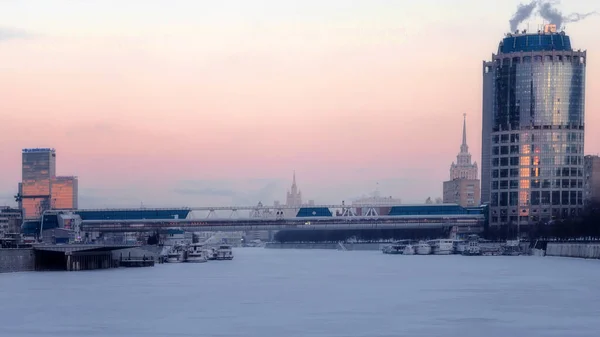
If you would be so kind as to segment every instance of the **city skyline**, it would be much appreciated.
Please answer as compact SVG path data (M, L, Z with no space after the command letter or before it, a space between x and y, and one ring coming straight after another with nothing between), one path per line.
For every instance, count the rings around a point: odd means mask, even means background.
M2 165L0 180L0 205L12 205L20 170L19 159L21 148L52 146L60 153L59 172L70 172L79 177L80 207L161 206L177 206L268 203L284 199L291 171L296 170L305 197L319 203L334 203L368 194L379 183L381 193L413 203L441 195L440 182L447 179L447 165L455 156L456 133L452 125L466 112L470 121L469 145L475 161L481 164L481 66L507 30L518 1L508 1L493 9L475 0L443 5L429 1L395 6L380 0L351 5L336 0L324 5L309 1L294 8L274 2L238 3L239 13L224 5L181 2L179 7L160 12L153 6L124 5L122 14L109 12L110 5L92 1L85 5L57 1L51 5L39 2L40 12L26 16L26 6L14 1L6 4L11 10L0 12L0 62L3 73L0 86L7 98L0 116ZM594 31L599 19L593 17L566 27L576 48L588 49L587 92L598 92L600 55ZM600 100L592 95L586 95L586 154L600 153ZM594 10L594 1L582 1L561 6L566 12ZM212 19L196 24L198 12L210 13ZM68 6L75 6L79 17L69 16ZM538 25L542 19L534 18L523 24ZM133 17L141 9L146 16ZM461 8L470 8L467 16Z

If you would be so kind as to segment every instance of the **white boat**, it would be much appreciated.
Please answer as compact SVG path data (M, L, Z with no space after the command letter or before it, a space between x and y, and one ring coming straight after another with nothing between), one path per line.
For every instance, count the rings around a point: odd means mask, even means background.
M187 253L186 262L193 262L197 263L202 262L206 262L208 261L207 256L207 252L203 244L197 243L188 246L186 251Z
M392 243L394 244L389 244L382 247L382 252L385 254L409 255L414 255L415 253L414 246L412 245L410 240L401 240L399 241Z
M468 239L467 240L467 244L463 252L461 253L464 255L481 255L481 248L479 244L479 239L478 235L469 235Z
M216 260L231 260L233 259L233 255L232 248L230 245L219 245L217 249L216 250Z
M207 249L206 247L205 253L208 260L216 260L217 258L217 248L213 247L208 247Z
M415 246L416 254L421 255L427 255L431 254L432 248L427 242L423 241L419 241L419 243Z
M462 254L465 249L466 249L467 243L466 241L462 240L457 240L453 242L454 249L454 253L457 254Z
M413 247L411 245L401 244L392 244L384 247L382 250L384 254L405 255L413 255L414 253Z
M170 263L176 263L183 262L184 260L184 251L181 246L177 245L176 246L172 246L169 250L167 254L167 262Z
M414 255L415 253L415 249L413 245L409 243L410 244L406 244L403 251L403 255Z
M432 253L435 255L447 255L452 254L454 248L453 244L453 240L447 239L439 239L435 240L429 241L429 243L432 248Z

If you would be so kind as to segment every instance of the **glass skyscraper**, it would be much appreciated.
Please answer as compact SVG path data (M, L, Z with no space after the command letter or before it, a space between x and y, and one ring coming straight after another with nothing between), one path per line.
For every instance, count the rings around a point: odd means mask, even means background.
M78 181L77 177L69 176L60 176L52 179L51 184L51 201L52 209L78 209Z
M52 209L76 209L78 206L78 181L76 177L69 176L61 177L56 177L56 153L54 149L44 148L22 149L22 181L19 185L19 192L20 198L19 205L22 211L24 219L36 219L40 217L44 211Z
M580 214L583 206L584 154L584 107L586 52L572 49L569 36L562 32L556 32L555 26L547 24L542 32L509 34L500 42L497 54L492 54L492 60L483 63L482 188L482 202L490 202L490 225L515 224L529 224Z
M25 219L38 218L44 210L50 209L51 179L55 177L56 169L56 154L54 149L44 148L36 148L32 149L22 149L22 181L19 187L19 192L21 196L20 206L23 211L23 216Z

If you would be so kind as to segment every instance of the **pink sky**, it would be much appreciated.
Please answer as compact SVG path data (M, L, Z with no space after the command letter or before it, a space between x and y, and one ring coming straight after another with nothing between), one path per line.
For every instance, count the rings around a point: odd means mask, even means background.
M447 179L449 166L459 150L463 113L467 113L468 140L473 159L480 163L481 119L481 62L494 52L519 1L507 1L494 8L484 1L464 0L451 2L421 1L367 1L361 2L333 1L278 2L264 1L215 3L206 1L181 1L172 7L168 1L129 2L93 1L75 4L65 1L28 3L10 1L0 4L0 164L0 205L10 204L20 177L20 149L28 147L56 147L58 174L79 176L82 207L154 205L159 206L196 206L283 201L294 169L305 198L324 203L335 203L370 193L378 183L382 194L401 198L407 202L423 202L427 196L441 196L442 181ZM592 17L566 28L575 48L588 49L586 112L586 153L600 153L600 101L597 95L600 85L600 47L596 32L600 17ZM594 1L572 1L565 12L594 10ZM529 25L542 23L537 17Z

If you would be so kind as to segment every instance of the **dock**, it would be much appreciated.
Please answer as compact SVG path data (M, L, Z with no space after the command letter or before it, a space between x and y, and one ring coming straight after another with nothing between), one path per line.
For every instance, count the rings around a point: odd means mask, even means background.
M144 259L134 258L132 259L123 259L119 261L119 266L122 267L153 267L155 263L153 259Z

